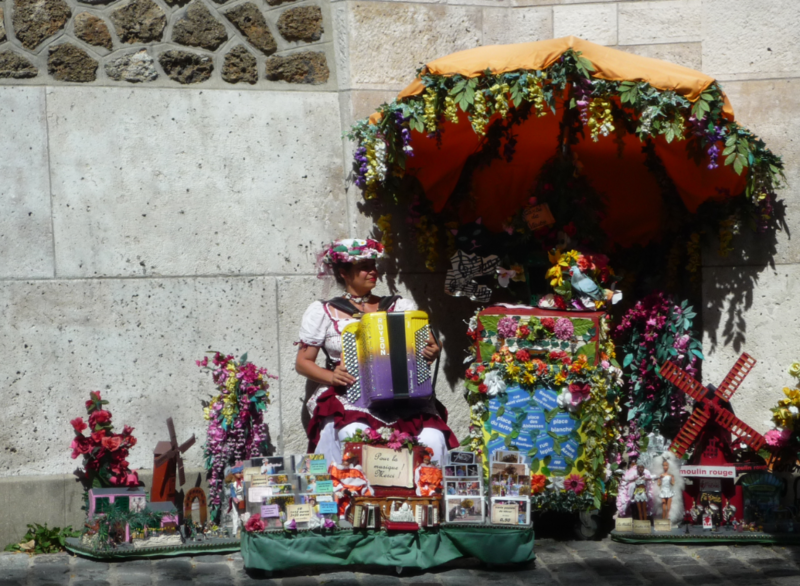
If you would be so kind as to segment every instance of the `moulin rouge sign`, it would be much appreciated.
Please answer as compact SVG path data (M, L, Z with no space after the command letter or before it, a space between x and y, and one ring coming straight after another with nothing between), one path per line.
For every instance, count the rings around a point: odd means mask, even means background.
M682 466L679 473L685 477L723 478L735 478L736 470L734 466L690 466Z

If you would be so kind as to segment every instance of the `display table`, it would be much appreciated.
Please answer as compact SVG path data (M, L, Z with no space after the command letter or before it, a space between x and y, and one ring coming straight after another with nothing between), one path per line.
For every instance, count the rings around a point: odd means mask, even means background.
M420 569L432 568L462 557L473 557L494 565L524 563L536 559L533 551L534 533L531 527L526 528L469 525L450 525L435 529L423 529L417 532L395 532L345 529L323 533L307 531L302 532L244 533L240 542L245 568L274 572L300 566L321 565L376 565Z

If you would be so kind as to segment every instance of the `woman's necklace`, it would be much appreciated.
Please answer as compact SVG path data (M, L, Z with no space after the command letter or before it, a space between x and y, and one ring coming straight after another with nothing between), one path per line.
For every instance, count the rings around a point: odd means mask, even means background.
M351 301L356 304L361 305L365 304L371 296L369 293L367 295L359 297L360 296L355 296L348 292L343 293L343 298Z

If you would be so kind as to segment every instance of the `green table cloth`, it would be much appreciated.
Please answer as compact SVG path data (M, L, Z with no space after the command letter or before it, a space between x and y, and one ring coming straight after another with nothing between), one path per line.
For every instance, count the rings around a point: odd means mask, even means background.
M431 530L423 529L417 532L395 532L364 530L343 530L322 533L310 532L243 533L241 546L245 567L272 572L306 565L350 565L369 564L407 568L426 569L440 565L461 557L476 557L484 562L496 565L529 562L536 558L533 551L534 534L532 528L502 528L494 526L464 526L451 525Z

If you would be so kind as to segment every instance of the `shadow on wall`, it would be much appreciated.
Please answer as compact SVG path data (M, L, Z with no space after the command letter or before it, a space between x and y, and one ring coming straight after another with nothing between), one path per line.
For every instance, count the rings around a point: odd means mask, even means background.
M727 260L726 264L719 263L712 265L705 264L703 268L703 327L710 345L704 352L715 352L719 346L731 346L738 353L743 351L747 337L747 325L744 314L753 306L755 289L759 283L759 278L767 267L775 269L774 258L777 252L778 230L771 230L759 235L746 227L747 232L739 236L733 243L738 249ZM775 203L774 215L776 224L781 231L785 231L787 239L791 239L791 233L785 219L786 205L782 199ZM718 255L714 250L707 254Z

